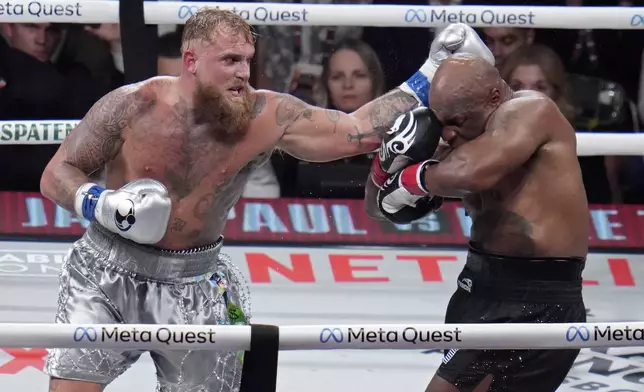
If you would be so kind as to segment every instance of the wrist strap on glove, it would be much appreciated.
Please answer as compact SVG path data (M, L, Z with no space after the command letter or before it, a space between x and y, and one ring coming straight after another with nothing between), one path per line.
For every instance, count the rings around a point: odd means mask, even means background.
M439 163L440 162L432 159L407 167L403 170L400 177L400 182L403 187L413 195L422 196L429 194L430 192L425 184L424 175L426 168Z
M370 176L372 181L378 188L382 189L385 182L390 175L382 169L378 155L376 155L373 159L370 172Z
M77 214L90 221L95 220L96 205L97 205L100 195L106 190L94 183L86 183L77 190L75 208Z
M419 70L400 86L400 89L405 92L416 97L416 98L423 106L428 107L429 105L429 94L430 82L428 76Z

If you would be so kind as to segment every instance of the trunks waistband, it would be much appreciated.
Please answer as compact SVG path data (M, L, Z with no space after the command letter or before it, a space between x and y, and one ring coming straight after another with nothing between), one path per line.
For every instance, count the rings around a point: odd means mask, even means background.
M166 250L136 243L109 231L96 223L92 223L79 241L98 254L95 262L106 264L126 273L133 273L149 279L177 282L191 280L207 275L212 275L217 269L219 255L223 242L223 236L211 245L196 248L181 250Z
M581 281L586 259L581 257L522 257L496 254L478 249L470 245L466 264L470 270L483 277L488 276L495 278L526 279L532 281Z
M530 258L493 254L470 246L465 267L458 280L458 286L474 295L506 301L535 302L576 302L582 300L582 273L585 266L585 258L577 257Z

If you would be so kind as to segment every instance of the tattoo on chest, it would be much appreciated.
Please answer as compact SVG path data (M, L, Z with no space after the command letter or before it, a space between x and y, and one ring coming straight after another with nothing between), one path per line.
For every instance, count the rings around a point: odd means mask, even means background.
M167 126L176 128L176 132L171 130L169 134L174 138L180 138L169 143L173 146L172 156L165 157L167 161L165 176L173 192L180 198L186 198L201 182L208 175L217 167L215 157L217 153L214 143L206 127L193 125L189 122L187 109L177 108L173 114L175 118ZM222 156L222 160L226 158Z
M215 193L209 193L200 198L199 200L195 205L193 212L193 216L199 220L203 220L209 213L212 209L212 206L215 199Z
M171 231L174 232L182 232L186 224L186 221L183 220L178 218L175 218L171 226Z
M223 183L212 188L212 191L202 196L195 204L192 211L192 217L198 222L203 224L202 229L197 232L192 232L190 236L197 240L199 235L209 239L213 232L219 232L222 227L222 222L225 221L225 217L230 209L238 200L243 190L243 180L245 177L234 176Z

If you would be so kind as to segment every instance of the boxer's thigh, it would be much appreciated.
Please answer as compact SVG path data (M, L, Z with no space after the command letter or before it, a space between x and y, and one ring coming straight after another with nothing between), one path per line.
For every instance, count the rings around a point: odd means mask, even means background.
M449 352L440 367L437 375L455 387L460 392L470 392L475 391L477 386L483 382L487 376L492 376L492 381L488 392L554 392L561 385L572 366L580 350L458 350Z
M493 378L489 391L526 391L555 391L564 379L578 354L579 350L473 350L460 349L446 351L442 363L437 372L438 376L457 388L461 392L473 391L490 374ZM471 295L465 290L459 288L450 301L446 314L446 323L536 323L585 322L585 309L582 302L544 303L526 303L484 298Z
M174 303L176 311L170 319L163 321L159 320L158 323L205 325L228 325L248 323L249 316L247 286L237 271L232 271L227 263L222 263L218 272L209 280L178 286L166 285L163 295L166 304ZM160 392L175 392L190 390L232 391L239 387L243 362L243 352L191 350L182 351L172 350L155 350L150 353L155 363Z
M75 243L61 267L59 278L58 306L55 322L59 324L114 324L123 322L119 311L105 294L106 284L110 279L105 276L114 273L98 270L87 266L89 258L98 256ZM108 384L120 375L138 359L140 352L129 351L75 348L59 348L50 350L46 360L44 371L53 378L58 380L59 384L69 380L82 381L104 385ZM83 331L77 331L78 339L84 339L93 338L94 333L99 334L99 331L87 329Z

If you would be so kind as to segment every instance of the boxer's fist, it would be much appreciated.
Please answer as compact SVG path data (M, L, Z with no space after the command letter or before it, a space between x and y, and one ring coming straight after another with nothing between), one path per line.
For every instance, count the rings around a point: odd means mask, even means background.
M162 239L166 231L171 211L171 202L166 189L160 182L149 179L144 179L130 182L118 190L106 190L94 184L86 184L78 189L75 208L78 214L89 220L95 220L109 230L140 244L155 244Z
M431 110L425 107L418 107L398 117L383 138L378 154L383 170L390 174L394 173L411 164L420 162L433 156L441 137L442 125Z
M388 220L394 223L401 224L410 223L419 219L432 212L438 211L443 204L443 198L439 196L433 196L429 194L422 184L421 178L423 169L418 164L397 172L386 180L383 186L378 193L378 207L383 216Z
M432 157L440 141L442 126L432 111L425 107L418 107L398 117L383 137L378 154L373 163L371 172L373 182L380 188L388 176L411 164L423 161Z
M481 57L491 64L495 65L495 60L494 56L487 46L471 26L461 23L451 24L438 34L431 45L429 59L435 64L436 68L449 56L456 53L463 53L470 54Z
M437 69L444 60L449 56L456 53L466 53L481 57L493 65L495 64L494 56L474 30L474 29L467 25L462 23L456 23L448 26L436 36L431 45L428 58L418 71L405 82L399 86L402 91L415 97L422 106L429 106L429 88Z

